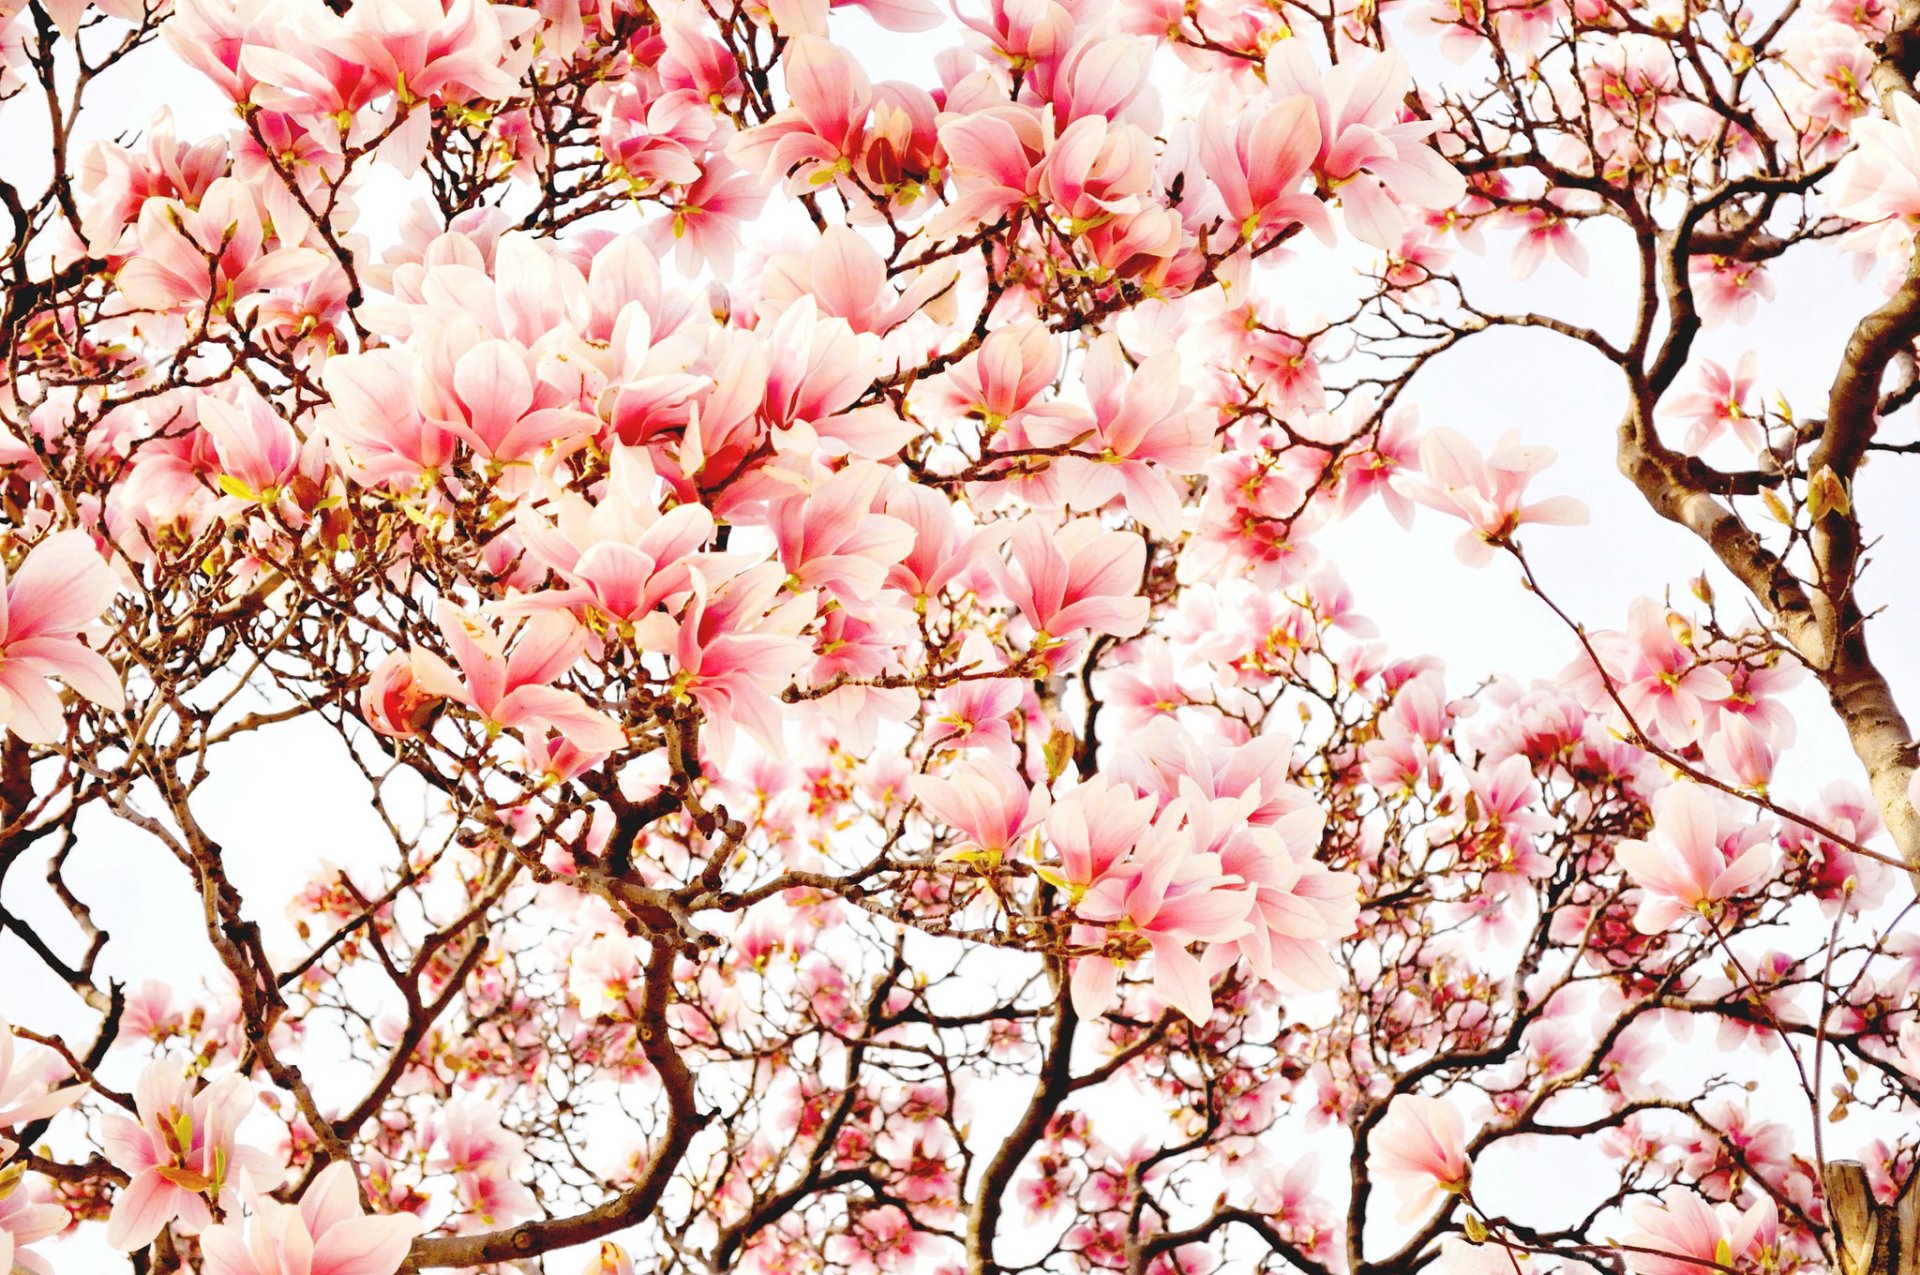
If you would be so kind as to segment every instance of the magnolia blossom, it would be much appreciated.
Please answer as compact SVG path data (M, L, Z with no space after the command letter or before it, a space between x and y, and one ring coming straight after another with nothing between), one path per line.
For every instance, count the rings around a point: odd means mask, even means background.
M1615 858L1644 892L1635 920L1636 927L1649 935L1669 928L1690 911L1710 911L1712 905L1740 893L1767 877L1772 867L1772 849L1763 841L1738 850L1731 858L1725 850L1720 813L1711 797L1697 784L1673 784L1654 798L1654 827L1648 839L1622 841L1615 850Z
M124 1252L144 1247L163 1227L176 1219L190 1228L206 1228L211 1221L210 1201L231 1212L240 1202L240 1177L248 1175L259 1190L277 1186L284 1170L269 1154L235 1142L238 1126L255 1104L255 1093L243 1075L230 1074L202 1087L184 1073L178 1063L161 1057L142 1070L134 1091L138 1120L112 1114L102 1122L102 1136L108 1158L132 1178L115 1200L106 1230L106 1243Z
M1393 1183L1402 1197L1397 1219L1403 1223L1426 1217L1443 1200L1466 1189L1471 1171L1466 1149L1464 1121L1448 1100L1403 1093L1394 1098L1368 1138L1368 1169L1376 1178Z
M9 175L0 413L0 995L42 996L63 1042L33 1051L0 1026L0 1275L111 1242L135 1268L213 1275L385 1275L446 1262L614 1275L681 1267L760 1275L1014 1269L1208 1275L1250 1265L1450 1272L1814 1268L1833 1259L1818 1150L1857 1157L1889 1201L1916 1157L1900 1118L1920 1073L1920 935L1901 928L1916 815L1882 773L1793 745L1807 709L1883 734L1903 650L1844 587L1900 515L1851 472L1905 465L1920 115L1898 81L1920 14L1887 0L1726 7L1669 0L1441 0L1313 7L1196 0L350 0L0 0L0 100L40 118L49 157ZM1474 564L1584 514L1500 420L1540 433L1619 427L1628 476L1578 475L1680 538L1637 554L1629 514L1601 544L1639 583L1611 632L1578 563L1537 558L1503 603L1422 580L1435 647L1408 646L1378 561L1425 562L1436 534ZM1889 305L1824 288L1865 319L1851 341L1820 304L1752 356L1702 333L1765 313L1774 274L1827 285L1844 253ZM1474 423L1423 433L1419 413L1457 371L1474 376ZM1537 614L1544 635L1505 668L1484 633L1507 605ZM1550 1190L1497 1195L1485 1157L1519 1141ZM1885 1143L1808 1143L1809 1117L1888 1115ZM203 137L153 107L176 88L214 95ZM286 812L259 828L219 807L238 782ZM1813 1052L1822 1078L1810 1105L1784 1064Z
M958 763L949 779L918 775L913 782L914 795L944 822L962 833L966 839L955 851L998 856L1013 848L1018 840L1046 817L1049 801L1046 788L1030 789L1024 779L1008 764L990 755Z
M0 1017L0 1155L10 1154L14 1143L5 1136L5 1132L45 1119L72 1105L85 1094L85 1087L78 1084L54 1086L68 1077L69 1069L51 1050L37 1045L20 1048L21 1042L4 1019Z
M1454 431L1442 429L1428 433L1419 446L1421 479L1402 474L1392 480L1396 488L1415 501L1466 521L1471 529L1458 539L1455 552L1468 565L1480 565L1491 560L1493 543L1506 541L1520 526L1528 524L1577 525L1587 522L1586 506L1571 497L1552 497L1528 503L1523 492L1530 479L1554 460L1552 449L1520 446L1516 432L1505 434L1493 452L1483 456L1469 441Z
M586 648L585 634L570 616L550 612L524 622L510 654L494 631L447 602L438 611L439 628L460 667L457 673L432 652L415 651L410 664L414 683L425 693L462 702L498 727L557 731L587 751L605 752L619 746L625 736L616 722L588 706L577 694L556 688L550 684L572 666Z
M1749 450L1757 453L1763 451L1766 439L1764 427L1750 397L1758 376L1757 356L1750 351L1743 355L1736 368L1730 372L1717 362L1704 359L1700 365L1697 390L1673 400L1673 413L1691 424L1684 443L1688 450L1698 454L1724 433L1729 432Z
M118 591L118 583L88 534L77 530L57 533L36 544L9 579L4 563L0 563L0 724L29 743L56 743L62 732L62 708L47 679L59 678L84 697L113 712L125 706L119 674L82 636L97 622Z
M1744 1212L1729 1204L1711 1205L1690 1191L1672 1187L1656 1202L1639 1202L1628 1207L1628 1215L1637 1230L1622 1238L1626 1266L1637 1275L1695 1275L1703 1269L1727 1268L1748 1258L1771 1265L1777 1239L1778 1215L1773 1198L1764 1194Z
M351 1167L344 1163L334 1163L317 1173L296 1206L281 1204L263 1196L253 1198L251 1220L244 1238L237 1223L225 1222L210 1227L199 1237L204 1256L203 1275L395 1275L422 1225L412 1216L364 1216Z
M1891 94L1892 121L1862 116L1851 126L1856 147L1836 166L1829 180L1828 204L1840 214L1868 222L1892 217L1908 221L1920 216L1920 104L1907 94Z
M63 1206L43 1201L35 1180L27 1177L24 1165L16 1164L0 1170L0 1269L10 1273L23 1271L33 1275L55 1275L55 1268L45 1255L30 1251L30 1246L65 1230L71 1222L71 1213Z

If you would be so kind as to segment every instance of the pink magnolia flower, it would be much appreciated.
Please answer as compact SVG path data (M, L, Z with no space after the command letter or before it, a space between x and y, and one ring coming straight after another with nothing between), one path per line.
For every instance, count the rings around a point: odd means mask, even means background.
M1190 406L1192 391L1181 383L1179 357L1171 352L1147 358L1131 371L1118 339L1108 334L1095 341L1086 361L1085 381L1101 451L1093 462L1082 466L1084 479L1073 484L1075 501L1088 508L1118 498L1128 513L1164 540L1178 539L1185 489L1172 477L1202 472L1215 449L1212 423L1206 414Z
M1862 221L1878 221L1891 218L1920 223L1920 107L1909 95L1895 94L1891 96L1893 120L1864 116L1853 122L1852 131L1855 147L1836 167L1829 179L1828 204L1836 213Z
M394 652L374 669L361 689L360 702L363 716L371 727L379 733L393 739L416 738L431 720L440 701L440 697L425 688L415 675L413 661L406 653Z
M1373 1130L1369 1140L1368 1167L1374 1178L1394 1183L1401 1197L1397 1220L1406 1224L1424 1217L1449 1196L1464 1191L1471 1175L1463 1120L1455 1107L1444 1099L1401 1093L1392 1100L1386 1113Z
M1590 255L1578 235L1578 219L1563 215L1557 191L1546 203L1517 209L1509 214L1509 219L1520 228L1520 238L1510 257L1510 272L1515 279L1530 278L1543 260L1550 254L1578 275L1586 275Z
M372 487L389 486L408 493L449 465L455 456L458 439L454 431L423 415L414 385L420 372L407 352L381 348L356 355L341 355L327 360L321 379L333 402L316 416L337 463L355 482Z
M1256 898L1239 876L1226 872L1218 855L1201 852L1187 823L1187 806L1178 800L1163 811L1130 854L1123 871L1109 871L1074 908L1077 915L1093 925L1075 928L1081 940L1098 939L1096 925L1117 933L1144 938L1153 959L1153 988L1164 1001L1195 1023L1204 1023L1213 1015L1213 993L1206 965L1190 950L1192 944L1227 944L1254 929L1248 917ZM1108 1009L1116 992L1118 968L1114 960L1095 956L1076 960L1069 989L1076 1009L1083 1017L1096 1018Z
M85 531L71 530L50 535L34 546L10 580L0 562L0 724L29 743L52 744L62 736L62 709L58 695L48 686L48 678L58 678L87 699L114 712L125 706L118 673L80 635L97 621L118 590L117 580Z
M518 40L539 24L538 11L478 0L380 0L354 7L333 35L331 50L351 62L367 67L381 84L393 90L403 107L424 99L458 103L474 97L501 99L512 96L532 51ZM400 152L406 157L425 145L430 113L423 110L409 113Z
M1588 521L1584 504L1570 497L1553 497L1528 503L1523 494L1528 482L1555 459L1552 449L1522 446L1515 431L1504 435L1492 453L1483 457L1474 445L1455 431L1440 429L1430 432L1420 444L1420 466L1424 479L1403 474L1392 481L1408 498L1466 521L1470 528L1455 544L1459 558L1470 565L1482 565L1492 558L1492 543L1508 539L1522 524L1579 525Z
M426 415L445 430L459 437L486 459L502 463L524 461L549 444L593 435L601 423L572 405L562 387L536 378L529 369L529 353L510 341L488 338L456 353L446 340L434 344L425 380L416 383Z
M1634 921L1641 933L1654 934L1670 928L1680 917L1737 894L1765 878L1772 866L1771 842L1762 839L1728 859L1717 806L1699 785L1680 783L1663 790L1653 800L1654 826L1648 840L1625 840L1615 848L1615 859L1645 893Z
M27 1179L23 1165L15 1165L0 1171L0 1270L10 1273L25 1272L29 1275L56 1275L52 1263L43 1255L30 1251L30 1246L65 1230L71 1222L71 1215L65 1207L45 1201L37 1179Z
M1153 180L1156 151L1152 139L1136 126L1111 122L1100 114L1075 119L1052 140L1036 177L1036 193L1073 226L1091 228L1116 216L1139 213Z
M222 488L244 500L272 504L277 501L280 491L294 474L300 458L301 441L287 422L251 386L236 391L237 403L207 394L198 401L198 423L212 438L220 462Z
M70 1076L69 1067L51 1050L33 1044L20 1050L20 1042L4 1018L0 1018L0 1131L10 1131L46 1118L72 1105L86 1093L86 1086L77 1083L55 1088L51 1087ZM10 1154L15 1144L0 1132L0 1158Z
M395 1275L423 1224L411 1215L366 1216L361 1209L352 1167L335 1162L316 1175L296 1206L280 1204L262 1195L254 1198L252 1220L244 1240L238 1225L224 1222L208 1228L201 1238L203 1256L202 1275Z
M717 528L712 513L703 505L688 502L663 513L658 509L654 473L643 449L614 445L610 476L599 502L590 504L576 493L555 489L540 501L553 521L526 504L516 519L530 556L550 567L567 587L542 589L502 605L502 613L523 615L565 607L597 629L604 627L648 650L665 649L673 629L667 611L692 592L692 571Z
M1746 1258L1759 1258L1774 1246L1778 1224L1777 1210L1771 1196L1761 1193L1758 1201L1743 1212L1729 1204L1713 1206L1692 1191L1677 1186L1669 1188L1657 1203L1643 1201L1629 1206L1627 1213L1636 1230L1621 1240L1626 1266L1637 1275L1698 1275L1702 1270L1725 1269Z
M812 488L771 503L767 515L783 563L800 587L821 589L847 603L870 601L879 591L891 569L911 551L914 529L909 523L873 510L889 474L878 464L867 462L848 465Z
M303 284L333 266L318 250L293 245L267 249L265 225L253 194L235 178L220 178L211 184L195 209L169 198L149 198L142 207L138 222L139 251L118 273L114 282L132 307L161 311L202 302L219 312L244 298L275 288Z
M1150 604L1139 593L1146 562L1146 543L1137 535L1108 529L1093 518L1076 519L1054 529L1040 516L1030 516L1019 524L1011 538L1011 562L995 565L1001 589L1036 631L1036 647L1089 630L1128 638L1144 627Z
M1048 811L1046 837L1061 862L1058 870L1042 868L1042 875L1067 889L1073 901L1077 903L1089 889L1103 881L1141 842L1158 809L1153 797L1140 795L1132 787L1101 775L1096 775L1072 789Z
M955 765L948 778L920 775L913 779L913 792L924 807L966 838L950 852L1002 856L1046 818L1050 799L1047 788L1031 789L1021 774L1004 761L990 755L966 759Z
M1364 451L1349 453L1341 463L1341 503L1343 511L1351 511L1376 493L1402 528L1411 528L1413 513L1411 502L1391 483L1395 474L1408 469L1418 469L1417 411L1403 402L1390 409L1377 429L1372 446Z
M491 726L524 731L554 730L588 752L609 752L625 743L625 732L618 723L588 706L577 694L554 687L551 683L571 668L585 650L586 633L569 614L548 611L517 626L511 654L496 632L445 600L436 611L439 628L460 668L458 673L431 652L415 650L411 662L414 679L427 694L458 701L477 711Z
M799 634L817 615L817 599L810 590L782 597L784 573L778 564L766 563L712 585L700 569L693 572L693 593L671 648L675 671L673 690L697 703L706 716L705 744L717 759L726 757L735 727L743 729L770 750L779 751L783 717L778 695L813 657L812 644Z
M1327 945L1353 933L1359 913L1359 878L1352 873L1332 871L1312 858L1318 839L1318 826L1311 829L1311 839L1296 843L1283 830L1243 824L1244 812L1259 801L1258 789L1246 797L1216 801L1213 835L1222 871L1245 881L1254 901L1248 913L1249 931L1234 941L1211 945L1204 965L1211 974L1242 960L1255 977L1288 990L1321 991L1337 986L1340 974ZM1308 818L1305 823L1318 825L1324 818Z
M1743 355L1735 371L1731 372L1712 360L1702 360L1696 389L1674 399L1671 405L1673 414L1690 424L1684 445L1690 452L1699 453L1729 430L1751 451L1759 452L1765 449L1765 428L1749 399L1758 376L1757 356L1750 351Z
M1022 105L1006 105L943 120L939 126L939 137L956 190L947 207L928 224L928 233L941 239L955 237L979 225L996 221L1038 200L1040 171L1047 148L1045 125L1037 112Z
M1252 245L1291 225L1303 224L1330 245L1333 241L1332 225L1322 201L1302 188L1323 141L1314 102L1308 97L1293 96L1272 105L1245 110L1233 125L1217 124L1200 130L1198 142L1200 164L1219 194L1242 242Z
M825 316L844 319L855 332L884 334L910 318L937 294L953 286L953 270L925 269L898 295L889 288L887 265L880 255L857 231L845 226L831 226L823 233L819 243L810 253L779 254L770 260L763 280L763 295L770 306L782 308L808 296Z
M109 1246L124 1252L144 1247L173 1219L193 1228L206 1228L212 1220L208 1202L217 1200L225 1211L238 1207L240 1175L248 1174L257 1189L277 1188L284 1169L265 1152L235 1144L236 1129L254 1105L255 1093L243 1075L229 1074L199 1089L177 1062L163 1058L151 1062L142 1072L133 1091L139 1120L111 1114L102 1120L102 1139L108 1158L131 1177L114 1201L104 1237Z
M904 558L889 569L886 585L903 592L920 608L950 585L961 584L976 573L985 579L997 548L1010 528L1002 521L965 532L956 524L953 503L927 487L916 483L901 483L885 496L884 512L908 524L913 530L912 546Z
M1688 258L1689 280L1704 325L1710 327L1729 321L1745 325L1758 313L1760 300L1772 300L1776 290L1764 263L1710 255L1695 255Z
M150 197L174 198L195 207L212 182L225 174L228 156L226 143L220 139L191 143L178 141L171 110L163 108L148 127L144 154L107 142L95 142L84 151L77 176L84 235L89 245L101 254L120 249L126 230ZM161 34L171 42L176 28L190 22L186 5L177 5Z
M1348 230L1364 242L1388 251L1399 245L1410 223L1404 208L1443 209L1458 203L1466 195L1466 180L1423 142L1439 125L1401 117L1413 76L1405 58L1394 50L1363 57L1347 56L1331 69L1321 70L1308 50L1309 41L1292 39L1276 42L1266 61L1267 82L1274 93L1304 95L1315 107L1320 147L1312 163L1323 184L1336 192Z
M428 1163L429 1171L454 1175L455 1196L464 1212L456 1221L456 1230L492 1229L535 1214L539 1205L532 1192L517 1178L526 1156L524 1139L504 1126L498 1109L478 1099L465 1096L444 1107L435 1124Z
M1019 760L1019 748L1013 738L1011 715L1022 706L1026 695L1026 685L1012 679L980 678L955 683L940 690L933 699L934 711L926 722L925 740L929 752L942 748L982 748L998 759L1014 765Z
M766 180L788 179L789 188L799 193L829 183L849 173L864 147L873 93L871 82L853 57L818 34L799 34L787 43L781 62L791 106L773 115L767 122L740 134L730 150L745 168L759 170Z
M1640 724L1654 726L1671 746L1682 747L1707 736L1717 706L1730 698L1734 687L1724 672L1703 660L1675 632L1686 633L1688 627L1667 609L1647 598L1632 604L1628 633L1623 636L1610 635L1598 648L1621 661L1613 672L1622 702ZM1597 680L1599 673L1588 664L1580 677L1589 684Z

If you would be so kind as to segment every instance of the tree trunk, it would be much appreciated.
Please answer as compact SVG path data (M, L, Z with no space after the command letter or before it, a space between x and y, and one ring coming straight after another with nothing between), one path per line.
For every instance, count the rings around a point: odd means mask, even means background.
M1832 1161L1827 1164L1824 1177L1828 1215L1838 1253L1840 1275L1920 1275L1920 1190L1920 1172L1912 1173L1895 1203L1885 1206L1874 1199L1864 1167L1855 1161Z

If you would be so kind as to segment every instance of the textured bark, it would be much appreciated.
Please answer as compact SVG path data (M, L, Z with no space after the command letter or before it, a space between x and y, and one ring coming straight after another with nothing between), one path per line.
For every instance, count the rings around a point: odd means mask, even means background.
M1874 1197L1863 1165L1852 1161L1828 1162L1825 1172L1826 1195L1839 1261L1839 1275L1920 1275L1920 1174L1910 1176L1900 1197L1893 1204L1880 1204Z

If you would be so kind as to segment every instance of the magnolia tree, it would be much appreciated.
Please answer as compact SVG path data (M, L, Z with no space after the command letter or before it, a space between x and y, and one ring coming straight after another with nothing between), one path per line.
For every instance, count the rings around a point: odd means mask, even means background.
M1911 1272L1920 1268L1912 1115L1920 1099L1917 756L1856 589L1875 527L1854 480L1920 393L1920 5L1869 0L1298 0L853 0L155 0L0 0L0 278L0 935L0 1270L366 1275L425 1270L792 1272ZM1522 548L1587 515L1517 437L1484 452L1420 398L1457 347L1511 328L1560 345L1618 408L1619 518L1680 524L1698 560L1653 565L1629 613L1581 616ZM1511 606L1559 616L1564 673L1535 682L1383 647L1317 538L1373 503L1510 584ZM1729 371L1696 349L1702 329L1763 313L1785 259L1865 279L1824 406L1795 413L1748 359ZM162 879L141 907L209 977L118 964L101 843ZM281 818L234 831L213 777L277 756ZM331 861L288 861L289 824L351 805L367 831ZM1774 770L1822 692L1855 752ZM189 88L232 108L196 137L161 108ZM1570 314L1566 279L1592 257L1607 319Z

